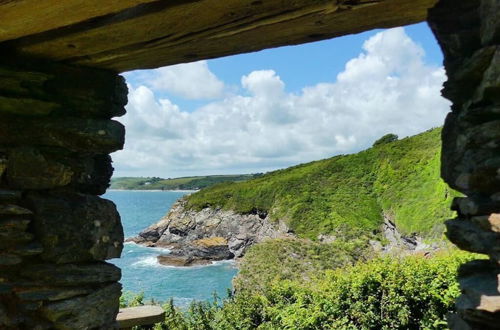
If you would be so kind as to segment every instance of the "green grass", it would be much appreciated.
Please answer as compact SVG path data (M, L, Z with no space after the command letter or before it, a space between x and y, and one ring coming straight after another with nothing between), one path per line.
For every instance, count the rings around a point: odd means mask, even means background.
M188 196L188 208L198 210L208 207L230 209L243 214L261 212L268 213L273 221L280 219L286 222L292 230L301 237L315 239L320 234L340 234L345 237L376 232L382 223L384 216L394 221L399 230L406 234L415 233L432 238L441 237L443 229L443 221L452 216L449 206L453 197L459 194L448 188L439 176L440 160L440 127L418 135L393 142L382 144L356 154L339 156L268 173L257 178L243 182L218 184Z
M157 177L119 177L111 179L111 189L134 190L195 190L205 188L221 182L239 182L255 178L262 174L244 174L242 175L223 175L203 176L172 178L165 179Z

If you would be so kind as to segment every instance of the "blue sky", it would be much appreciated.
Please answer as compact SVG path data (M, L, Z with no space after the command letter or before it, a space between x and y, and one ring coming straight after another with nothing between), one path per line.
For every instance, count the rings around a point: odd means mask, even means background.
M172 177L186 175L261 172L344 153L356 152L369 146L375 138L390 131L404 137L441 124L450 105L438 95L445 76L442 67L442 54L427 24L422 23L397 29L372 31L314 43L278 48L194 63L150 70L132 72L125 74L130 88L128 114L120 120L127 125L127 142L124 151L115 154L116 176L135 175Z
M346 62L357 56L364 42L373 35L383 30L378 29L362 33L311 43L294 46L289 46L263 50L258 52L229 56L208 61L208 66L213 73L227 84L237 88L240 82L241 77L253 71L271 69L277 72L286 84L286 91L294 93L299 92L303 87L322 82L332 81L344 68ZM425 22L404 27L406 32L411 38L425 50L424 61L430 65L441 66L443 59L442 53L433 34ZM173 102L181 106L184 111L193 111L205 104L207 100L189 100L164 91L157 92L157 97L169 98ZM138 84L135 73L130 73L126 75L128 81L133 84Z
M286 83L287 91L296 92L305 86L312 85L316 83L330 81L335 78L337 74L343 70L346 62L357 56L364 42L382 29L371 31L307 44L269 49L258 52L220 58L209 61L209 66L212 72L229 84L238 84L241 76L255 70L274 69ZM426 53L424 58L427 63L441 66L443 57L435 38L425 22L405 27L407 35L422 46Z

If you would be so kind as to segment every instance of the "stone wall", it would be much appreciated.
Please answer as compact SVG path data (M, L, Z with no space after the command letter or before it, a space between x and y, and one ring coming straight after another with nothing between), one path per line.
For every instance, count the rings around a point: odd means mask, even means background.
M0 61L0 329L66 329L113 328L121 294L120 269L103 260L119 257L123 246L123 233L119 215L113 202L97 197L105 192L113 171L109 153L121 149L124 142L124 126L110 118L125 114L124 107L127 101L127 89L123 78L111 72L15 59Z
M457 314L450 316L450 326L455 329L498 329L500 325L500 295L499 291L500 265L500 0L470 0L464 1L442 0L429 13L429 23L439 42L443 51L448 79L442 92L445 97L452 101L452 111L447 117L443 131L442 176L451 187L462 192L466 197L455 199L452 208L457 211L457 218L446 222L448 238L461 249L489 256L489 260L476 260L463 265L458 272L462 295L457 302Z

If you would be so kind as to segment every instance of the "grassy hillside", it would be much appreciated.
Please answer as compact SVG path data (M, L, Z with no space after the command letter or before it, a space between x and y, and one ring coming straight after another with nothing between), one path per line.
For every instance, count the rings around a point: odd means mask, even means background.
M138 190L195 190L205 188L223 182L239 182L248 180L259 176L262 174L245 174L243 175L224 175L202 176L174 178L165 179L156 177L120 177L111 179L111 189Z
M375 232L379 229L384 217L390 218L404 234L416 233L429 237L436 237L441 235L443 228L442 222L452 216L449 206L452 198L458 194L450 189L439 177L440 157L440 128L397 141L379 145L356 154L339 156L268 173L252 180L236 183L221 183L188 196L188 207L198 210L208 206L234 210L240 213L269 213L272 220L283 219L300 237L315 238L321 233L340 234L344 237Z

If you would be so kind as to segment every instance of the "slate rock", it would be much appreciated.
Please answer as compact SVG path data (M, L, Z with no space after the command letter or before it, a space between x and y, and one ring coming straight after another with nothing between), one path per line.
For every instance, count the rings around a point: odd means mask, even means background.
M0 113L5 113L23 116L42 116L50 114L61 107L59 104L52 102L40 100L33 99L28 97L24 98L20 97L6 97L0 95Z
M0 231L0 249L8 249L15 248L16 245L21 244L27 243L33 240L35 236L31 233L23 232L6 232Z
M0 155L0 179L1 179L7 167L7 160L5 156L1 154Z
M18 231L24 232L27 228L31 220L27 219L19 218L10 218L12 219L6 218L8 219L0 219L0 231L4 233L11 232L20 232Z
M41 254L43 251L43 246L38 242L30 242L29 244L13 247L15 248L10 249L10 252L14 253L14 254L22 256L31 256Z
M60 186L64 186L70 183L74 173L70 167L51 159L36 149L32 148L16 148L9 153L9 158L7 175L7 179L9 186L15 189L28 189L32 190L39 189L48 189Z
M32 211L23 207L17 205L11 204L0 204L0 215L32 215L33 213Z
M447 230L446 235L449 239L452 242L460 248L467 251L485 254L496 254L500 252L500 233L484 229L471 221L463 219L453 219L445 222Z
M93 291L91 287L28 287L26 288L16 288L15 291L16 296L22 300L29 301L55 301L62 300L74 297L83 295L88 294Z
M44 250L41 256L44 260L59 263L69 263L109 259L119 257L122 251L124 235L119 215L113 202L92 195L76 194L43 194L35 192L28 194L27 199L35 210L34 223L36 236L42 245Z
M27 266L22 269L21 273L24 277L51 285L64 286L75 286L113 282L120 280L121 276L121 269L109 263L101 262L93 262L95 263L77 264L36 264Z
M39 119L13 117L9 116L0 116L0 144L14 146L36 146L59 147L72 151L79 152L93 152L97 154L109 153L119 150L123 148L125 132L124 126L120 123L112 120L92 119L85 119L70 117L50 117Z
M67 186L72 188L72 190L80 192L100 195L104 193L109 186L109 182L113 172L111 157L106 154L90 155L75 153L70 153L60 148L45 148L39 149L23 147L14 149L9 153L8 171L6 171L6 176L10 187L17 189L41 190Z
M0 189L0 203L4 202L5 203L14 203L20 200L21 198L21 191L14 190Z
M22 263L22 259L18 256L13 254L5 253L0 253L0 266L10 266L17 265L21 263Z
M53 322L56 328L62 330L85 329L91 329L97 327L101 327L108 325L110 330L115 322L118 313L119 299L121 295L121 284L115 283L99 289L88 295L81 297L77 297L44 305L42 309L42 314L48 319Z
M56 64L39 61L29 61L25 60L20 63L14 60L1 65L0 70L0 92L10 96L15 100L20 100L24 102L9 104L15 114L30 115L54 115L103 118L107 119L125 114L125 106L127 102L127 88L124 78L113 72ZM34 100L31 104L24 100ZM50 104L58 105L51 108Z

